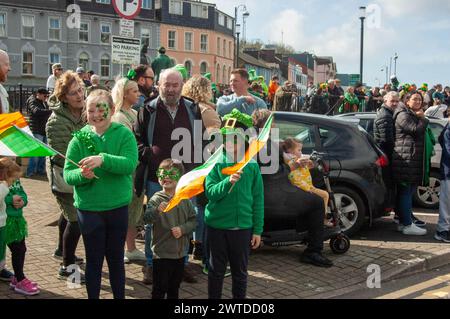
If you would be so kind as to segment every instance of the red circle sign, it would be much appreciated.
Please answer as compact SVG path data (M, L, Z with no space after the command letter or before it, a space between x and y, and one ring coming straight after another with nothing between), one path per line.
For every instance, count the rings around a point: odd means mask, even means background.
M113 5L115 10L118 15L125 19L130 19L130 20L136 17L140 13L142 6L142 0L113 0Z

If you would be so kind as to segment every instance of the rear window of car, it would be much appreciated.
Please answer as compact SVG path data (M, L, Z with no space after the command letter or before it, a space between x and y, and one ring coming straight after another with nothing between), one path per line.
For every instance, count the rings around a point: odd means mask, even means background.
M279 129L279 139L284 140L289 137L295 138L301 141L303 145L303 151L305 154L311 152L316 148L316 140L314 130L314 125L296 122L277 120L275 123L275 127Z

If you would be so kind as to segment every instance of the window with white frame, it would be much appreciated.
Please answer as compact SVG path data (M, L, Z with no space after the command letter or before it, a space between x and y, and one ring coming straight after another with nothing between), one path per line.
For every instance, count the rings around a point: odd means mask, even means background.
M49 40L54 40L59 41L61 38L61 22L60 18L52 17L50 17L49 20Z
M191 4L191 16L194 17L206 19L208 19L208 7L207 5L197 4Z
M79 41L82 42L89 42L89 23L87 22L82 22L80 23L79 36Z
M172 49L176 49L176 31L169 31L168 34L168 48Z
M179 0L169 0L169 14L183 15L183 2Z
M224 15L220 13L219 14L219 25L224 26L225 26L225 15Z
M83 68L85 69L83 70L88 70L89 68L89 56L86 52L82 52L79 56L78 63L79 66Z
M142 3L142 7L140 8L145 9L151 9L151 0L143 0Z
M202 62L200 66L200 74L202 75L204 75L209 72L207 70L208 67L206 62Z
M217 55L220 55L221 53L221 38L217 38Z
M217 64L216 73L216 82L219 83L220 83L220 66L221 65Z
M51 52L50 54L49 52L49 74L52 74L52 68L53 64L57 63L61 63L60 54L55 52Z
M208 35L206 34L201 34L200 44L200 48L201 52L206 53L207 53L208 49Z
M192 43L193 33L190 32L186 32L185 35L185 51L192 51L193 44Z
M227 79L227 69L225 65L223 67L223 82L221 83L225 83L224 84L228 82L229 79Z
M107 23L102 23L100 25L101 37L100 37L102 45L103 44L110 44L111 42L111 24Z
M110 67L111 63L109 55L106 54L102 55L100 62L101 61L100 65L101 67L100 76L103 77L109 77L110 75Z
M35 17L31 15L22 15L22 37L25 38L34 38L35 21Z
M6 21L6 13L0 13L0 37L5 37L7 36Z
M33 70L34 56L34 52L32 51L24 50L22 53L22 74L25 75L33 75Z
M97 3L106 4L111 4L111 1L109 0L96 0Z
M233 29L233 19L232 19L228 17L227 18L227 28L231 30Z
M225 38L223 41L223 56L227 56L226 55L227 50L226 52L226 46L227 42Z
M144 45L150 46L150 29L146 28L142 28L141 31L141 44Z
M192 73L192 62L188 60L185 62L185 66L187 73L188 78L190 78Z

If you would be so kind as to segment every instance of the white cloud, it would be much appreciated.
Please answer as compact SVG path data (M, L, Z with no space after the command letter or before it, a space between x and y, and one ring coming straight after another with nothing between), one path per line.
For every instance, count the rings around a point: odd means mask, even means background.
M415 16L427 16L431 14L450 14L450 2L447 0L431 0L427 1L419 0L377 0L376 3L378 3L386 14L392 17L397 17L406 16L411 14Z

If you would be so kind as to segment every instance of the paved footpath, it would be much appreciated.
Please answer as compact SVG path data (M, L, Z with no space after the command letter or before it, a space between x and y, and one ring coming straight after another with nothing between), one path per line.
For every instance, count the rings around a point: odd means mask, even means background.
M389 218L378 221L372 229L363 231L357 238L352 239L352 245L348 253L340 256L334 255L326 244L324 254L335 262L335 267L326 269L300 264L298 258L304 247L299 246L280 248L265 247L251 254L249 269L248 298L332 298L365 287L368 274L367 267L372 264L380 265L382 280L387 280L403 274L430 269L450 262L450 246L436 242L432 238L437 217L426 218L429 223L429 234L421 238L407 238L395 232L395 226ZM57 228L54 223L60 215L46 180L30 179L23 179L23 185L29 197L29 205L24 211L29 224L29 237L27 241L28 249L25 266L25 274L31 279L39 283L42 294L30 298L88 298L84 287L75 289L68 288L67 283L56 278L60 262L51 257L57 242ZM152 286L146 286L141 283L142 276L140 264L126 265L126 297L132 299L150 298ZM182 283L180 297L184 299L207 298L207 276L200 273L200 265L196 261L199 283L195 284ZM103 275L101 298L113 298L109 285L106 262ZM25 298L11 291L6 283L0 282L0 298L18 299ZM225 278L224 298L231 297L231 278ZM76 254L84 258L84 251L81 241ZM10 256L8 252L7 261L10 269Z

